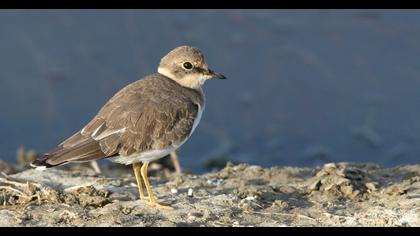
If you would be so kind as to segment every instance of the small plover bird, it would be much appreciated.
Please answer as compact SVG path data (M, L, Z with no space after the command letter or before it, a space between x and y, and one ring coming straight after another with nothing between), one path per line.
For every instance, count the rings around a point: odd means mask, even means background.
M87 162L105 158L115 162L127 165L132 164L141 199L149 199L148 203L157 206L164 206L158 202L151 188L147 175L147 169L150 162L166 156L177 149L188 140L200 121L205 105L205 98L202 87L206 80L214 78L225 79L223 75L209 69L202 53L198 48L189 46L180 46L171 51L161 59L157 72L130 84L119 91L103 106L92 120L79 131L40 158L32 162L32 166L41 169L53 167L73 162ZM142 180L144 181L148 197L144 195Z

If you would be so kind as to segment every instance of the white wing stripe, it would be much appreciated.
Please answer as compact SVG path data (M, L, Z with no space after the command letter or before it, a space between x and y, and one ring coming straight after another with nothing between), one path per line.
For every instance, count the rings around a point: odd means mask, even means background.
M97 130L95 130L95 132L90 136L95 140L100 140L109 136L113 134L120 133L121 133L125 132L126 128L121 128L123 129L113 130L106 130L97 136L95 136Z
M95 137L98 131L103 127L104 123L103 123L92 133L91 137Z

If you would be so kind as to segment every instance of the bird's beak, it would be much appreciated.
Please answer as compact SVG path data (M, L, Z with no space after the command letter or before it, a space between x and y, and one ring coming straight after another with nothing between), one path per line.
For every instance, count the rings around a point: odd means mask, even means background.
M207 72L209 76L211 76L213 78L222 79L226 79L226 78L225 76L221 74L216 72L209 69L208 68L208 72Z

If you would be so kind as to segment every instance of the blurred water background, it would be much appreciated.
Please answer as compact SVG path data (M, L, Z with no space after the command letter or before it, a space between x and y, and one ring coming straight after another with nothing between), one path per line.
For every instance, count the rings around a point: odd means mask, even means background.
M14 161L17 148L21 145L44 153L85 125L114 93L126 85L156 71L160 58L176 46L188 44L201 48L211 68L228 76L227 81L209 81L205 86L207 105L201 123L190 140L180 150L180 160L183 167L199 172L210 159L224 159L267 166L282 165L312 166L334 161L373 162L387 166L419 162L420 149L420 11L416 10L0 10L0 159Z

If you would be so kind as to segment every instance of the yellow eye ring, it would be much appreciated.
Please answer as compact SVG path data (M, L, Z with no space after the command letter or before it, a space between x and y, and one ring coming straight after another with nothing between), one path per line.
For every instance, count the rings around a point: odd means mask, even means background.
M183 64L183 68L187 70L191 70L193 67L192 63L188 62L184 62Z

